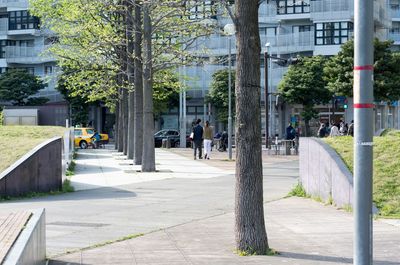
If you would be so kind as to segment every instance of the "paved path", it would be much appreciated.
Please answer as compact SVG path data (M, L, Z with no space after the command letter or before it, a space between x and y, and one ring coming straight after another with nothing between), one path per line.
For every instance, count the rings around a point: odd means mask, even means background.
M52 256L133 234L145 233L231 212L233 208L234 188L233 162L225 161L220 161L221 164L228 163L231 169L214 167L205 163L210 162L190 159L180 155L158 149L156 155L157 167L161 172L153 173L132 173L136 167L126 165L125 161L118 159L113 150L79 150L76 169L77 174L72 178L72 182L78 191L73 193L4 203L0 203L0 211L7 210L46 208L46 225L47 249L48 255ZM271 173L265 176L265 201L274 200L285 196L294 184L298 175L298 162L280 159ZM278 168L282 168L281 172L277 175Z
M296 182L298 175L298 162L292 157L264 157L264 181L266 222L270 245L282 254L277 256L240 257L234 253L233 203L234 193L234 162L225 161L226 153L215 153L212 160L193 160L190 150L172 150L168 151L157 149L156 157L158 173L136 173L137 167L129 165L111 150L83 150L78 156L76 176L71 180L79 191L74 193L0 204L0 210L33 208L45 207L47 214L47 235L48 255L53 257L50 264L184 264L218 264L352 264L352 215L307 199L294 198L282 199ZM376 264L400 264L400 228L376 220L374 233ZM88 250L80 251L77 249L134 234L144 233L144 236ZM65 252L78 250L70 255L59 255Z
M49 264L55 265L96 264L129 264L148 265L152 264L175 265L193 264L216 265L277 265L281 264L300 265L323 265L352 264L352 215L307 199L295 198L290 198L271 202L266 204L266 222L270 246L281 253L276 256L260 256L240 257L234 253L233 214L229 213L191 222L152 233L133 239L56 258ZM374 245L375 265L391 265L400 264L400 246L399 242L400 231L394 227L380 222L374 222L375 247Z

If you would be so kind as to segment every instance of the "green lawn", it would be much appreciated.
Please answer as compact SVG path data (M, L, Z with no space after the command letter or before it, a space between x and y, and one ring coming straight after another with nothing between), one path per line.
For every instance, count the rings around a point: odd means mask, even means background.
M374 157L373 198L374 202L380 211L380 215L386 217L400 218L400 131L390 131L384 136L374 138ZM353 137L335 137L333 138L325 138L324 140L336 150L342 158L349 169L353 172Z
M0 126L0 173L20 158L30 150L39 144L55 136L63 136L66 129L62 127L38 126Z

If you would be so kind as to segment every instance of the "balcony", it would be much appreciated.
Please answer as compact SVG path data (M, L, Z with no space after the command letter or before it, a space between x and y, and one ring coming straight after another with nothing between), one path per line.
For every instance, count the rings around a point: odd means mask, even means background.
M399 45L400 43L400 32L396 32L394 33L389 33L389 39L394 41L395 43L395 44Z
M259 10L259 22L262 23L276 23L277 21L277 9L275 4L269 3L271 4L267 4L264 2L260 5Z
M197 56L224 56L229 53L228 46L228 41L231 41L232 54L236 53L235 36L228 37L220 35L212 35L214 36L200 38L196 40L196 44L191 48L191 52Z
M311 51L314 49L314 31L308 31L306 32L302 32L287 34L282 34L274 36L261 36L261 42L263 48L266 43L270 42L270 52L277 54L284 54Z
M23 8L27 8L29 5L29 1L27 0L0 0L0 7L10 7Z
M314 21L320 21L343 20L349 20L353 18L354 3L353 0L318 0L314 1L311 1L310 9L311 11L311 19Z
M354 16L354 0L317 0L315 1L311 1L311 19L314 21L323 21L342 20L344 21L353 20ZM388 10L389 6L386 1L378 0L374 0L374 20L376 25L381 27L386 28L390 27L390 19L388 14Z
M391 8L391 18L394 20L400 21L400 8Z
M5 55L7 63L28 64L35 64L55 61L55 59L51 56L47 54L44 54L44 52L47 48L46 46L36 47L28 47L12 46L8 46L6 47L5 48Z
M8 31L8 18L0 18L0 35L6 35Z

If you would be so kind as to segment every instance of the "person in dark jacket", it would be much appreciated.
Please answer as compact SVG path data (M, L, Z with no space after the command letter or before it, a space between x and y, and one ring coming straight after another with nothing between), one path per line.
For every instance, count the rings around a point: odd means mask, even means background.
M199 151L199 159L202 159L202 151L203 133L203 127L199 124L201 123L201 119L197 119L196 124L193 128L193 133L194 151L194 159L196 159L197 148Z
M349 126L347 131L347 135L348 135L353 137L354 135L354 120L352 120Z
M288 126L286 129L286 140L293 140L295 138L296 134L295 130L292 126L290 122Z

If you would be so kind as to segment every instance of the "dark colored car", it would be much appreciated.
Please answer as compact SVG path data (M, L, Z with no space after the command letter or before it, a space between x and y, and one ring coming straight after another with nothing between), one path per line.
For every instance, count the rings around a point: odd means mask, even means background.
M155 147L161 147L162 145L162 140L165 139L169 139L171 143L171 147L179 147L180 145L180 135L179 131L171 129L165 129L157 132L154 136L155 143ZM189 147L190 147L190 140L188 134L186 137L186 146Z

